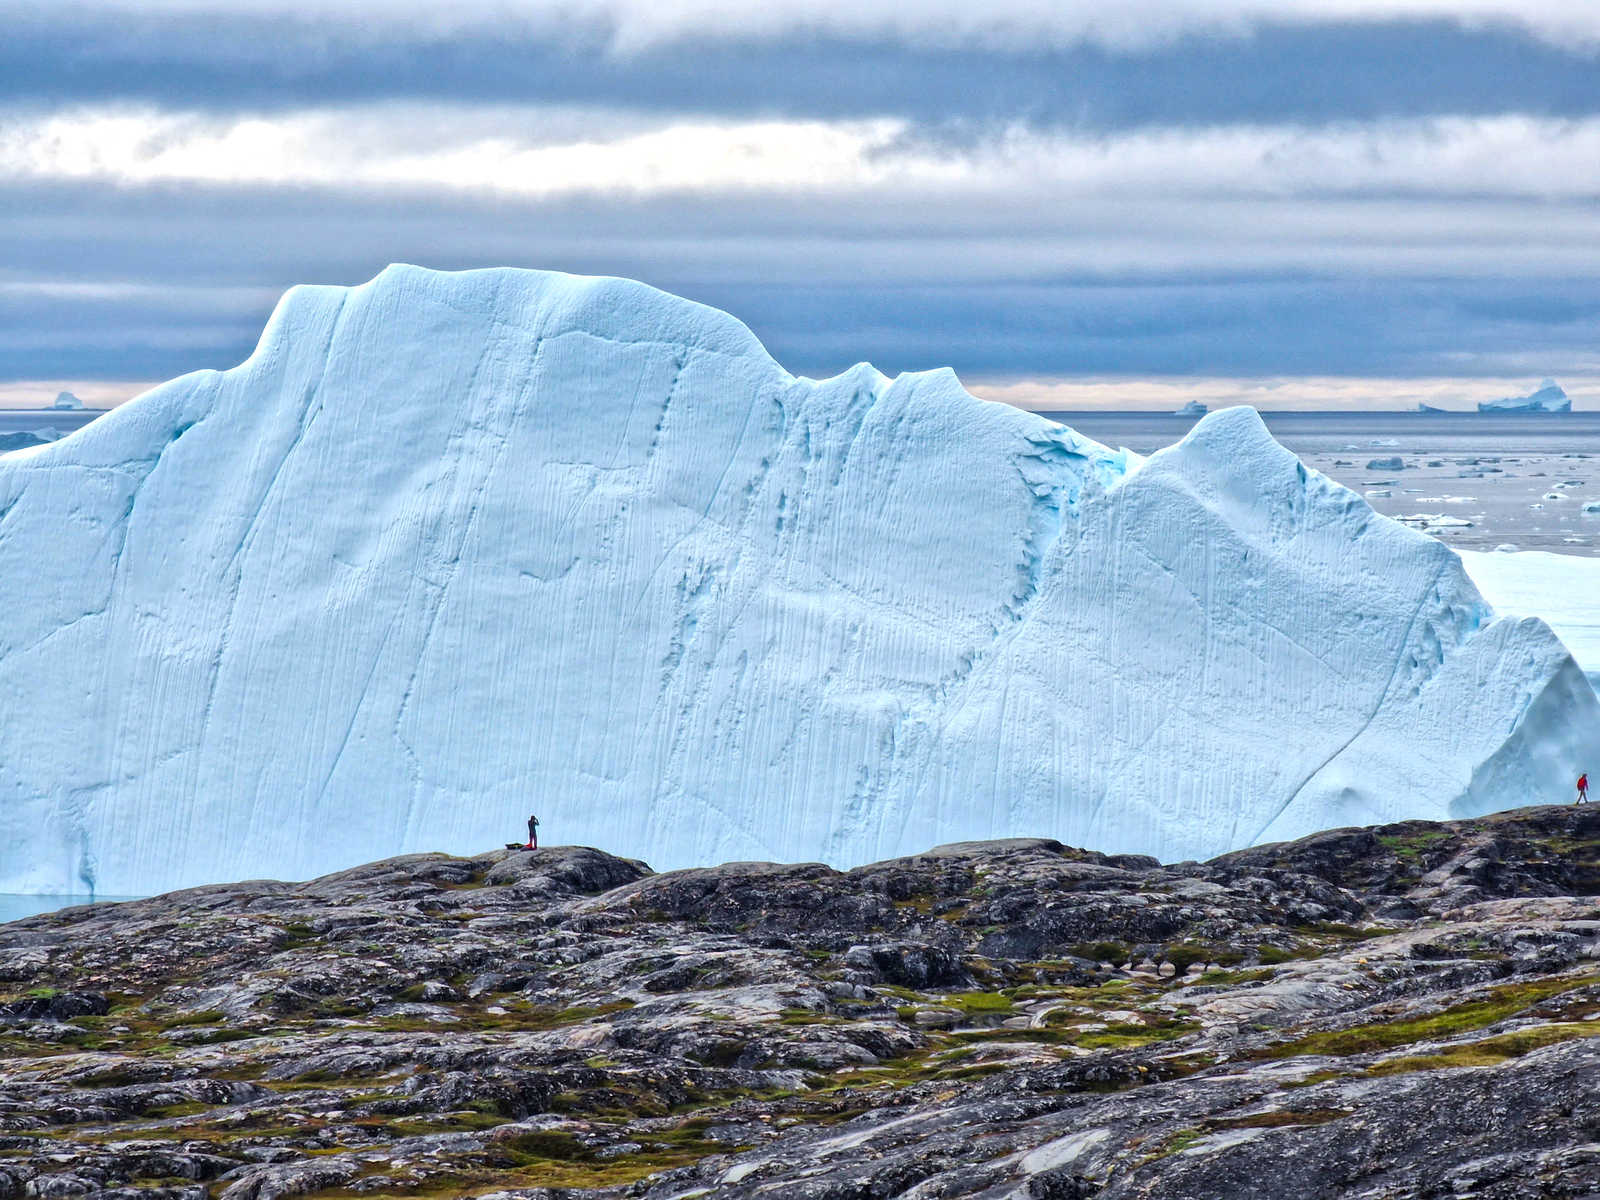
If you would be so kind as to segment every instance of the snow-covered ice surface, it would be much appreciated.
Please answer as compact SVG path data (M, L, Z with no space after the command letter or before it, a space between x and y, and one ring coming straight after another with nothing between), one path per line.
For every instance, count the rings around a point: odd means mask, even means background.
M532 810L550 841L591 843L665 867L758 857L855 863L953 840L1023 833L1179 859L1356 821L1469 814L1565 793L1600 725L1595 693L1541 621L1494 619L1447 546L1386 519L1277 445L1249 408L1210 413L1182 442L1141 462L1039 417L969 397L948 370L887 379L865 365L821 383L788 375L734 318L631 282L509 270L445 275L402 266L359 288L295 288L244 365L175 379L60 442L0 462L0 890L132 893L245 876L300 877L411 849L477 850L515 837Z
M1470 578L1498 613L1540 617L1556 632L1592 681L1600 684L1600 559L1542 552L1503 553L1463 551L1459 552Z

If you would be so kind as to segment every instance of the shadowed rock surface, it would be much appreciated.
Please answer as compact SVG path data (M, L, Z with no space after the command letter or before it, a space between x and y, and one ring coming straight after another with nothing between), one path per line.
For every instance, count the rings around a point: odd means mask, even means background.
M959 844L842 873L817 864L739 863L667 874L588 848L393 858L302 884L250 881L0 925L0 1197L95 1196L243 1200L292 1196L981 1197L1062 1198L1587 1197L1600 1187L1600 807L1528 809L1465 822L1341 830L1193 864L1083 852L1043 838Z

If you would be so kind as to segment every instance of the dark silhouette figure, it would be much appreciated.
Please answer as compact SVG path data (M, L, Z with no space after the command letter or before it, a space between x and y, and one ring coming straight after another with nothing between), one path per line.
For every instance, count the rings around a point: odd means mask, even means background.
M1582 804L1588 802L1588 786L1587 773L1581 774L1577 781L1577 790L1578 796L1577 803Z
M537 816L530 815L528 819L528 826L529 838L525 848L531 850L538 848L537 837L537 829L539 822Z

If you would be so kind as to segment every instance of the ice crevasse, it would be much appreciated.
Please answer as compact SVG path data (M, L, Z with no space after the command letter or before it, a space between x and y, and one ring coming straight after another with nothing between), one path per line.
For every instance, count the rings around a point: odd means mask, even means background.
M1352 822L1456 816L1566 797L1600 731L1600 709L1588 681L1542 622L1494 618L1447 546L1386 519L1276 444L1249 408L1211 413L1180 443L1141 461L1045 419L967 395L949 370L887 378L864 365L822 382L789 375L735 318L632 282L507 269L450 274L393 266L365 286L292 288L245 364L168 382L63 440L0 460L0 891L139 893L236 877L299 877L412 849L475 851L514 838L531 810L551 840L593 844L665 867L759 858L854 864L951 840L1035 833L1101 849L1186 858Z

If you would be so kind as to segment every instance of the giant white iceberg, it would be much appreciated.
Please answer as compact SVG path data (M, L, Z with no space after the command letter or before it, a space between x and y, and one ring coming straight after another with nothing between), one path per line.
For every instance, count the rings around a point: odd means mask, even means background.
M303 876L405 850L476 850L515 837L532 810L550 841L590 843L666 866L755 857L854 863L955 839L1036 833L1109 850L1195 856L1353 821L1459 815L1565 794L1600 726L1595 694L1564 648L1538 620L1495 620L1448 547L1386 519L1278 446L1248 408L1209 414L1182 443L1141 462L1035 415L971 398L948 370L888 379L865 365L823 382L790 376L736 319L631 282L504 270L447 275L399 266L361 288L294 288L244 365L175 379L55 444L0 463L0 891L143 892L235 876Z

